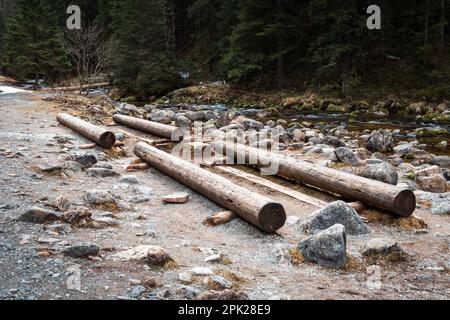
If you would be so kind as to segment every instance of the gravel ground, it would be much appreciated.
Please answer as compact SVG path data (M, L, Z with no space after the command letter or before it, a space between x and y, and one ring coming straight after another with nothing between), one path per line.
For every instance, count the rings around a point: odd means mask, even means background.
M121 176L131 175L124 170L135 158L131 153L120 155L97 148L80 152L79 146L90 142L74 132L56 123L55 116L61 109L56 103L43 101L41 95L34 93L0 94L0 234L0 299L190 299L202 293L226 287L245 293L250 299L450 299L449 259L450 231L449 216L433 216L427 208L419 208L414 214L428 225L426 231L413 227L403 229L379 213L364 214L373 233L363 236L347 236L349 263L344 270L331 270L297 259L293 250L304 237L296 231L292 222L303 220L317 208L275 192L230 177L235 182L283 203L289 217L288 224L275 235L266 235L239 219L218 227L209 227L201 224L205 218L224 209L152 168L132 173L138 179L136 184L120 182ZM68 199L72 208L86 208L83 198L86 190L108 190L119 202L119 208L88 208L96 218L108 225L95 228L81 227L60 222L43 225L20 222L15 220L30 207L50 208L61 195ZM65 165L70 154L88 152L110 165L119 175L102 178L91 177L83 170L66 174L44 173L38 167ZM409 256L404 261L372 260L363 257L361 253L367 240L377 237L388 237L396 240ZM174 262L161 267L151 267L143 262L118 260L114 254L141 245L161 246ZM64 250L78 243L96 244L101 250L98 256L87 259L69 257L63 254ZM178 192L186 192L191 195L187 204L163 204L162 197ZM202 275L186 276L200 266L220 277ZM333 201L329 196L308 189L308 193L326 201ZM222 258L216 262L205 262L206 258L220 252ZM126 130L144 137L152 138L144 134L128 129ZM287 182L275 179L278 183L298 188ZM125 150L133 149L128 140ZM111 127L116 132L121 127Z

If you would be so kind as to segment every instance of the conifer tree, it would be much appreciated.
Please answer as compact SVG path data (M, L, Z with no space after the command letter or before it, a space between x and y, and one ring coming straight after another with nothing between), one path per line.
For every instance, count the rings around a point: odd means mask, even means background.
M69 70L70 64L64 44L62 30L58 23L57 15L44 0L18 0L15 9L15 14L7 23L7 31L5 35L5 65L7 73L19 79L25 79L30 78L37 79L43 77L47 79L54 79L58 77Z

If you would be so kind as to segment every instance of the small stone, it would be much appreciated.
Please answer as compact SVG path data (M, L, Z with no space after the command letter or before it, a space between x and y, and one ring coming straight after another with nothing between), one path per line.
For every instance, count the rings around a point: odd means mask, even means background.
M64 163L63 170L67 171L78 172L82 170L82 165L80 163L73 161L68 161Z
M114 170L101 168L91 168L87 170L87 175L90 177L98 178L102 178L111 177L120 176L120 174Z
M206 292L201 294L196 297L196 300L204 300L202 301L208 300L229 301L240 301L249 300L249 298L247 294L241 291L237 292L233 291L229 289L227 289L223 291L218 291Z
M393 147L393 138L392 134L389 130L385 130L381 129L382 130L373 131L367 140L366 143L365 147L370 151L383 153L391 151Z
M43 224L51 222L57 221L61 218L61 214L57 212L40 208L36 207L35 207L28 210L18 218L18 221L39 224Z
M206 262L207 262L211 263L220 261L222 256L220 255L222 254L216 254L209 256L203 260Z
M96 245L92 244L79 244L70 247L64 250L63 253L68 256L76 258L87 258L91 256L98 256L100 252L100 247Z
M183 272L178 275L178 280L184 284L188 284L192 283L192 274L188 272Z
M425 168L424 168L414 171L415 176L418 177L428 177L437 174L441 174L443 173L440 167L438 166L429 166Z
M164 196L162 200L164 201L162 202L173 204L183 204L188 202L189 198L189 194L187 193L175 193L175 194Z
M346 232L351 235L360 235L369 233L371 231L354 209L346 203L342 201L337 201L330 204L324 208L315 212L297 227L299 231L305 233L316 233L324 230L336 224L342 224L346 228Z
M445 193L446 191L446 186L447 180L441 175L435 174L435 175L423 177L418 177L417 176L416 181L418 185L421 190L430 192L439 193Z
M110 163L106 162L102 162L104 161L100 162L97 162L94 166L94 168L100 168L112 170L113 168L113 167Z
M144 286L140 285L133 287L130 294L130 297L137 299L138 298L146 291L146 288Z
M139 182L136 176L132 175L128 175L121 177L122 178L118 181L121 183L130 184L138 184Z
M393 167L389 164L385 162L380 163L382 164L375 164L366 166L363 170L362 176L367 178L384 182L390 184L397 185L399 178L397 173Z
M378 256L390 256L394 255L397 257L402 257L406 254L397 242L391 239L380 238L376 238L370 240L367 242L363 251L363 255L371 257Z
M63 212L67 211L70 207L70 202L66 197L61 195L61 196L57 198L53 204L53 206L57 208L59 211Z
M431 163L433 165L438 165L439 167L450 168L450 156L436 156L432 158Z
M186 299L191 300L198 296L201 292L201 291L197 289L190 286L187 286L183 285L179 287L177 291Z
M89 168L95 165L98 161L96 156L90 153L76 153L78 154L70 155L67 159L67 160L72 161L74 161L78 163L84 168Z
M314 262L322 266L336 269L340 269L346 265L346 237L345 228L343 225L337 224L319 233L300 242L299 246L299 250L307 261Z
M335 150L336 157L342 162L354 166L358 165L360 161L356 155L349 149L344 147L340 147Z
M58 173L62 171L63 169L64 168L60 165L44 164L45 165L41 165L37 168L41 171L47 173Z
M151 265L161 266L171 259L169 255L164 251L164 249L158 246L147 245L143 245L116 254L115 257L125 261L135 260L138 261L144 261Z
M211 289L231 289L233 285L234 284L230 281L221 276L215 275L216 276L211 276L207 279L207 283Z
M87 204L94 205L98 205L115 204L116 200L114 196L109 193L108 191L95 190L91 190L86 192L84 196L84 200Z
M190 270L192 274L199 276L207 276L214 275L214 273L210 268L202 267L195 267Z

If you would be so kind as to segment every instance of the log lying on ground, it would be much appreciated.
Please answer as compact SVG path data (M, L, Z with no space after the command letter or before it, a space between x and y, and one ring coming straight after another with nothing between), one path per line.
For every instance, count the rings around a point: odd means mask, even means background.
M381 182L361 177L348 173L325 167L318 166L305 161L295 159L279 154L269 152L240 144L227 143L223 142L216 142L214 145L216 153L230 155L235 158L245 160L246 163L262 168L266 167L270 164L278 164L278 175L295 180L310 186L326 191L336 193L350 200L359 201L379 209L385 210L403 217L408 217L413 213L416 207L416 198L412 190L397 187Z
M140 142L135 146L135 154L140 158L159 170L222 206L235 213L248 222L254 225L263 231L270 233L274 232L282 227L286 220L286 214L282 205L273 201L269 198L265 197L234 184L228 180L218 175L214 174L191 163L169 154L147 144Z
M113 133L102 128L94 125L90 123L67 114L61 113L57 115L57 120L62 124L66 126L84 136L90 140L95 142L102 147L106 149L109 149L113 147L116 141L116 137Z
M117 114L113 116L113 120L117 123L124 125L128 127L143 131L154 135L166 138L171 139L171 141L180 141L184 138L177 133L181 133L181 131L178 127L166 125L133 117L131 117Z

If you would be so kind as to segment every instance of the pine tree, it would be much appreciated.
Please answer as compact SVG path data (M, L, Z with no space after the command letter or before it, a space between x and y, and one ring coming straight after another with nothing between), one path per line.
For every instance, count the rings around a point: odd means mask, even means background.
M142 98L149 95L160 94L178 86L181 80L181 69L175 55L175 48L173 12L173 2L169 0L132 0L128 1L112 0L111 7L114 35L117 41L116 49L117 63L115 74L118 83L124 88Z
M55 79L69 70L70 66L69 60L64 45L62 32L57 20L57 14L47 5L46 1L40 0L18 0L15 9L15 15L7 22L7 31L5 37L5 66L8 74L21 79L31 78L36 79L43 77L47 79Z

